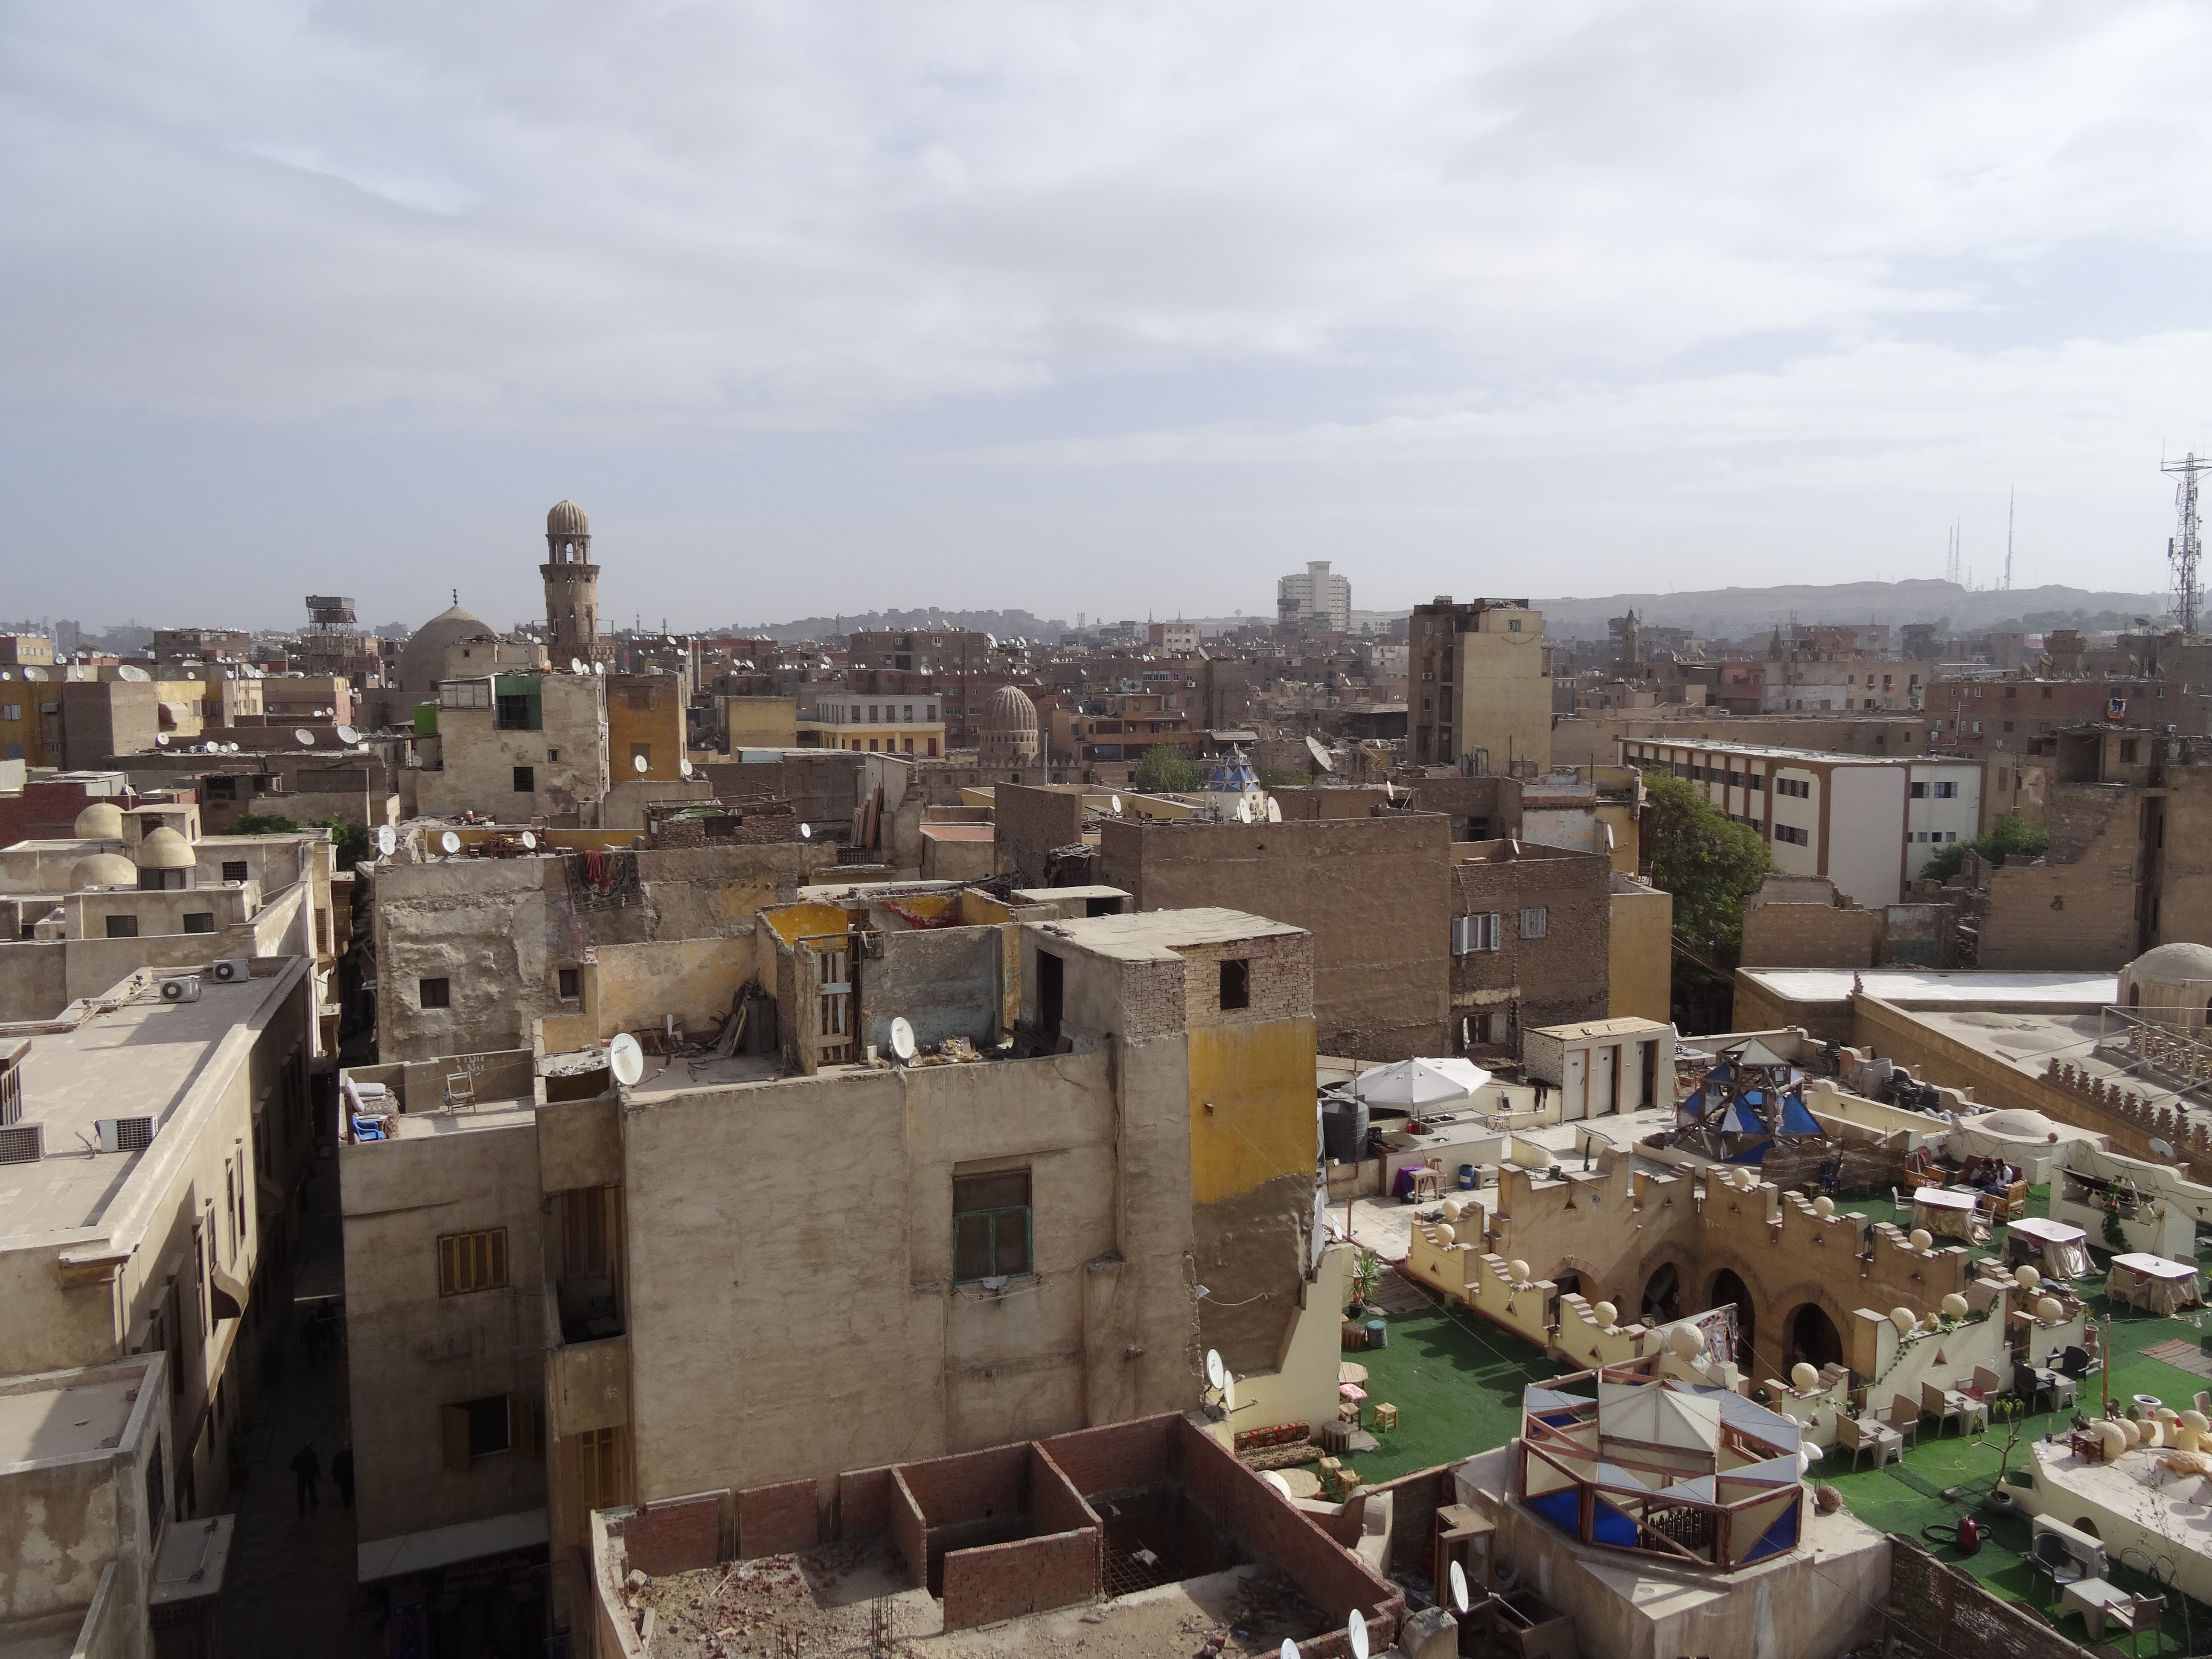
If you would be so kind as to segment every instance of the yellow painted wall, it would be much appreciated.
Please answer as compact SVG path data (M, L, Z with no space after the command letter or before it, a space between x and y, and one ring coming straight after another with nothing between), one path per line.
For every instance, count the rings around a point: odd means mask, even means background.
M721 700L730 749L797 747L797 702L793 697L726 697Z
M1638 872L1639 862L1639 822L1626 802L1599 802L1595 815L1599 823L1613 830L1612 866L1614 870L1633 876Z
M584 1012L578 1015L547 1015L540 1029L547 1053L566 1053L622 1032L662 1028L666 1016L675 1014L679 1030L698 1031L715 1027L727 1013L738 988L753 975L752 952L741 943L723 938L597 947L583 970Z
M1192 1201L1198 1206L1236 1196L1285 1175L1311 1174L1315 1158L1314 1072L1316 1027L1310 1016L1292 1019L1196 1028L1188 1032L1190 1094Z
M847 933L849 927L848 914L842 906L805 901L763 909L760 913L778 938L788 945L800 940Z
M680 762L686 758L686 734L680 675L614 677L607 682L606 709L610 772L617 781L642 778L665 781L681 778ZM632 763L632 744L649 744L649 768L641 774ZM645 709L631 707L634 696L650 704Z
M1663 1023L1670 1020L1672 895L1656 888L1649 891L1611 896L1608 1012L1611 1018L1640 1017Z

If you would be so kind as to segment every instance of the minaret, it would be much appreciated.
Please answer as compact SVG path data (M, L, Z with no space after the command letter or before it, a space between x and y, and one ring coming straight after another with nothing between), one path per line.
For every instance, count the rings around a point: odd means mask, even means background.
M552 667L562 670L573 659L589 664L605 659L611 654L600 642L597 623L597 566L590 562L591 532L587 514L574 502L564 499L551 508L545 520L549 561L542 566L550 635L548 650Z

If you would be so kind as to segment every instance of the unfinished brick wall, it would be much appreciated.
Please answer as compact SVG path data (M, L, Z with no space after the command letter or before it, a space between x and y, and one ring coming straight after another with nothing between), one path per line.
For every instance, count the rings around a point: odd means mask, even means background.
M888 1468L842 1474L838 1478L836 1534L840 1540L861 1540L890 1531L895 1497L892 1470Z
M1043 1449L1079 1493L1087 1498L1098 1494L1149 1487L1171 1477L1171 1442L1165 1419L1152 1419L1060 1435L1041 1443Z
M1048 880L1046 855L1051 849L1077 842L1083 836L1083 803L1079 793L1057 792L1000 781L993 786L996 846L1014 866L1024 886L1041 887Z
M738 1559L747 1559L805 1550L819 1541L818 1498L817 1483L811 1478L740 1491L736 1496Z
M1998 1598L1964 1571L1942 1564L1913 1537L1892 1533L1891 1583L1887 1632L1899 1655L1913 1659L2076 1659L2082 1650L2024 1607Z
M1499 841L1483 844L1494 856L1454 863L1455 915L1496 914L1499 918L1498 949L1451 957L1451 992L1455 1010L1495 1007L1502 991L1522 1029L1607 1018L1609 1012L1612 869L1607 856L1528 846L1517 858ZM1541 938L1522 938L1521 911L1539 908L1546 912ZM1493 1041L1509 1041L1506 1032L1493 1031Z
M1875 966L1881 939L1881 915L1875 911L1826 904L1769 902L1746 911L1742 937L1742 966L1866 969Z
M709 1492L646 1504L609 1528L623 1539L630 1566L657 1577L714 1565L721 1558L721 1516L726 1493Z
M1100 1533L1095 1527L949 1553L942 1563L944 1630L949 1632L1089 1601L1097 1588Z
M1975 965L1983 969L2038 970L2119 969L2136 953L2136 891L2142 877L2142 797L2103 786L2055 785L2048 817L2053 842L2045 860L2032 864L2012 860L1990 872Z
M1186 966L1182 1024L1190 1029L1306 1016L1312 1012L1312 939L1308 933L1289 933L1178 949ZM1221 961L1243 959L1247 964L1248 1007L1226 1012L1219 1006Z
M894 1471L891 1484L890 1512L890 1529L894 1542L911 1579L917 1586L927 1587L928 1564L927 1529L920 1504L907 1485L901 1472Z

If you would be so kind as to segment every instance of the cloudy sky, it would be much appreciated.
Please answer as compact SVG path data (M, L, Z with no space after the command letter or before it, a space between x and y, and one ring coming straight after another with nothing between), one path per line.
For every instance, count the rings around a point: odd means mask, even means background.
M24 1L0 10L0 474L13 520L0 616L287 624L307 588L356 593L367 621L428 615L451 589L497 623L536 611L543 511L564 495L592 511L608 617L713 623L931 603L1117 616L1268 611L1279 572L1327 556L1379 608L1448 592L1570 593L1941 574L1951 523L1984 583L2002 562L2008 490L2019 492L2016 581L2155 590L2172 507L2160 457L2212 445L2210 11L2185 3L1300 3L640 4Z

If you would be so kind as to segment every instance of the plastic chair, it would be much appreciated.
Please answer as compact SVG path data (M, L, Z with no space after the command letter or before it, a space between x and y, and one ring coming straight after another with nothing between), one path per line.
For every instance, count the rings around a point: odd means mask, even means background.
M2051 1600L2054 1604L2063 1588L2087 1577L2085 1567L2068 1547L2064 1540L2055 1534L2047 1533L2037 1535L2033 1541L2029 1559L2032 1569L2037 1576L2051 1580Z
M2126 1625L2130 1637L2130 1650L2131 1655L2140 1653L2139 1642L2141 1633L2147 1628L2155 1634L2160 1628L2166 1599L2163 1595L2154 1596L2137 1595L2125 1610L2113 1609L2108 1616L2122 1620Z
M1861 1454L1871 1452L1875 1457L1875 1468L1881 1468L1893 1454L1902 1456L1902 1437L1895 1430L1881 1425L1878 1420L1869 1422L1846 1415L1838 1417L1838 1444L1849 1448L1852 1453L1852 1468L1856 1469Z
M1877 1413L1877 1421L1916 1446L1922 1413L1919 1403L1909 1396L1900 1394L1893 1396L1890 1412L1885 1416Z
M1960 1396L1935 1382L1923 1381L1921 1385L1921 1407L1924 1414L1937 1419L1939 1436L1945 1424L1962 1421L1966 1413Z

